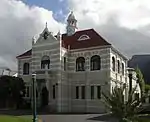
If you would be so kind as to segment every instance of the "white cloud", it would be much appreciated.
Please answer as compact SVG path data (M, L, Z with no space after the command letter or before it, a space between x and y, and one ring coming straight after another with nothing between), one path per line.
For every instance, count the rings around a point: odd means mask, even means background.
M96 24L102 24L106 23L110 16L115 16L118 21L118 24L125 27L131 28L131 29L148 24L150 24L150 8L149 4L150 4L149 0L109 0L68 0L71 9L72 7L73 9L77 15L78 18L82 20L82 19L86 20L88 18Z
M69 6L69 8L72 8L78 21L78 28L82 29L87 28L95 28L100 34L101 35L114 45L115 47L119 49L125 54L129 56L132 56L133 54L150 53L150 47L149 49L150 41L149 42L150 38L149 36L150 32L150 5L149 7L150 1L148 0L68 0Z
M90 28L94 28L104 37L122 51L129 56L136 53L150 53L150 48L149 50L150 41L149 43L150 37L149 38L150 30L150 8L149 4L150 4L149 0L89 0L68 0L68 5L70 5L65 8L69 8L75 12L75 15L78 21L78 28L81 29ZM17 0L0 0L0 66L8 66L13 69L16 69L16 61L15 56L23 52L31 47L31 39L35 34L39 34L44 28L46 22L48 22L49 30L55 33L60 29L64 31L64 23L57 22L53 17L53 12L37 6L30 7L22 2ZM56 15L62 15L61 9Z
M55 33L59 30L63 30L64 26L63 24L56 21L53 17L53 12L51 11L46 10L46 9L35 6L30 7L22 2L23 1L9 0L1 0L0 3L0 67L4 67L7 66L11 68L16 70L16 61L15 57L31 47L31 40L34 35L37 34L41 33L45 26L45 23L48 22L48 24L49 30Z

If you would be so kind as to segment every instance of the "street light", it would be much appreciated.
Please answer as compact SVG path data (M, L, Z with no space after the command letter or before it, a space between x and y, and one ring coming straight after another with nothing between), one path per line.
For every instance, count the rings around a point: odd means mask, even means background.
M133 73L135 70L132 68L127 68L127 69L129 73L128 75L129 79L129 93L131 93L132 89L132 85Z
M33 73L32 76L32 80L33 82L32 87L32 92L33 90L32 94L33 93L32 98L33 108L32 106L33 110L33 122L37 122L37 118L36 114L37 116L36 109L36 73Z

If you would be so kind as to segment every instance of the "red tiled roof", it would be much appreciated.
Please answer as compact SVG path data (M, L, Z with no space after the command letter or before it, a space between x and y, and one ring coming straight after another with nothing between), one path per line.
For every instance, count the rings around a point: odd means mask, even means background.
M66 50L69 46L70 49L77 49L86 48L98 46L112 45L109 43L103 38L93 29L87 29L89 30L84 30L78 31L74 34L71 36L67 36L67 34L62 34L62 47L66 48ZM31 56L32 52L32 50L30 50L18 56L17 57L17 58ZM90 39L84 40L79 40L81 41L77 40L83 35L85 35L89 36Z
M22 54L16 57L17 58L26 57L31 56L32 52L32 49L29 50Z
M111 45L111 44L106 41L93 29L89 29L87 30L77 31L74 35L70 36L67 36L67 34L63 34L62 37L62 41L63 39L62 45L64 48L68 48L69 45L70 47L70 49L75 49L86 48L98 46ZM77 39L81 38L79 37L83 35L86 35L90 37L90 39L78 41L80 40Z

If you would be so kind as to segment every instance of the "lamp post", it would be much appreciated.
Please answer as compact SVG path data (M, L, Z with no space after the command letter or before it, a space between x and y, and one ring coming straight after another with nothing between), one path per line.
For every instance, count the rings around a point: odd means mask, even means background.
M132 68L128 68L128 71L129 75L128 73L129 81L129 93L131 93L132 89L132 85L133 83L132 82L134 69Z
M33 122L37 122L37 118L36 113L37 115L36 110L36 74L34 72L32 75L32 83L33 81L32 86L32 95L33 93L32 98L33 108L32 106L33 110Z

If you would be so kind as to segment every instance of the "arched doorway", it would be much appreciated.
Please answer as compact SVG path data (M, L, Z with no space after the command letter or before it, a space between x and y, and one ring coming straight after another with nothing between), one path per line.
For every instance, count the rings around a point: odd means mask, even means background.
M49 94L47 88L45 87L42 88L41 97L41 107L44 107L48 105L48 101L49 97L48 99Z

